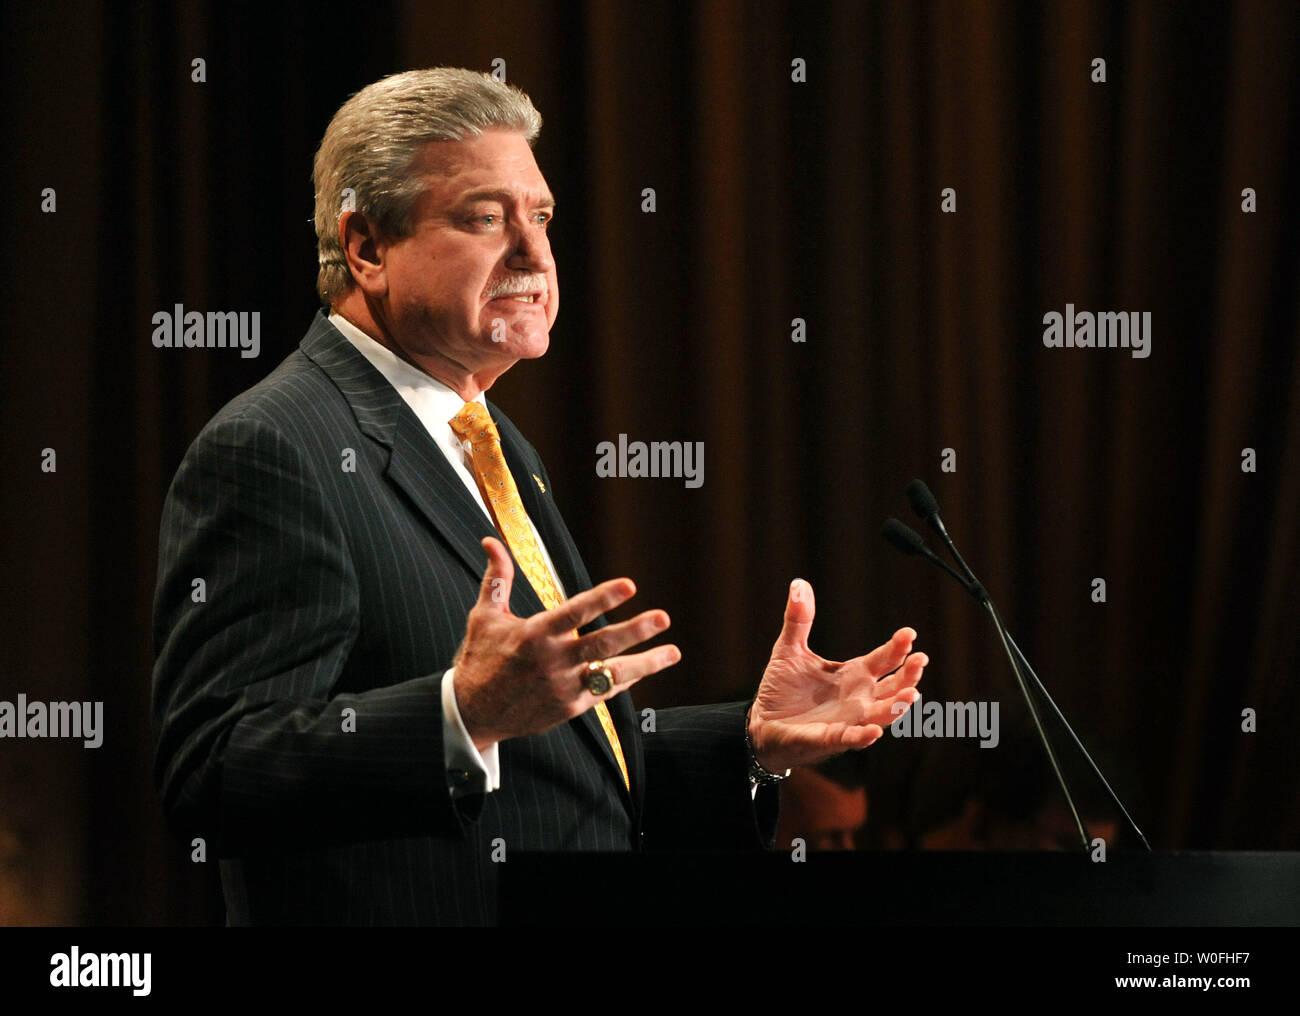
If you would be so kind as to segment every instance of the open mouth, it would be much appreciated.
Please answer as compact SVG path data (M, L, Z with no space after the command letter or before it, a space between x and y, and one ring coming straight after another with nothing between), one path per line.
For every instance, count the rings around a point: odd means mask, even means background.
M526 304L544 304L545 300L545 293L531 292L529 293L523 293L507 294L493 298L492 302L516 302Z

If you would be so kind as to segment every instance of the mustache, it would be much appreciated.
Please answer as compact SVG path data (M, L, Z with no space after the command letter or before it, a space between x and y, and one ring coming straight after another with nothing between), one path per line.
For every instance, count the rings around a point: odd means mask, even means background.
M492 299L519 294L536 293L547 294L549 286L545 275L528 275L502 279L489 286L486 295L486 299Z

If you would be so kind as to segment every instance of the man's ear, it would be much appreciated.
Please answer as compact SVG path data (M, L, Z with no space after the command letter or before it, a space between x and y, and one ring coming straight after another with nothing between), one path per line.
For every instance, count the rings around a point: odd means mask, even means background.
M359 211L343 211L340 216L338 227L340 240L351 275L362 292L371 297L381 297L387 295L387 284L385 260L387 245L381 231Z

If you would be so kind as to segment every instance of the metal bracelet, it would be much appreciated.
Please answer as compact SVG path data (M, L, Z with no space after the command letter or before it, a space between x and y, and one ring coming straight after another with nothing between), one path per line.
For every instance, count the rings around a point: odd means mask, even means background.
M745 738L749 759L749 778L752 783L760 785L780 782L790 776L791 770L787 769L784 773L776 773L766 769L757 758L756 751L749 730L749 710L747 710L745 718Z

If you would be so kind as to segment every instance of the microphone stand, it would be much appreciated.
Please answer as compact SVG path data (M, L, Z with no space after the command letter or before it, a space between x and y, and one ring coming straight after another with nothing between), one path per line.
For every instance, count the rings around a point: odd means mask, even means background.
M1058 783L1064 794L1079 835L1085 854L1091 849L1091 840L1085 824L1079 812L1048 735L1043 726L1039 712L1028 686L1016 655L1011 649L1010 638L992 601L979 583L975 582L975 586L984 594L979 597L982 606L988 611L1010 663L1022 696L1028 708L1038 736L1045 750Z
M1006 640L1037 688L1042 697L1070 737L1078 751L1088 764L1092 772L1106 792L1110 799L1139 838L1143 846L1149 852L1153 851L1149 842L1109 783L1100 769L1052 698L1008 631Z
M1058 719L1106 792L1140 840L1147 851L1151 852L1150 844L1089 753L1004 626L990 599L961 555L935 511L932 524L976 590L983 594L981 598L992 618L1014 670L1038 732L1058 780L1065 794L1077 826L1083 839L1085 852L1090 849L1090 839L1058 764L1049 740L1043 728L1024 681L1021 666L1030 674L1039 693Z

